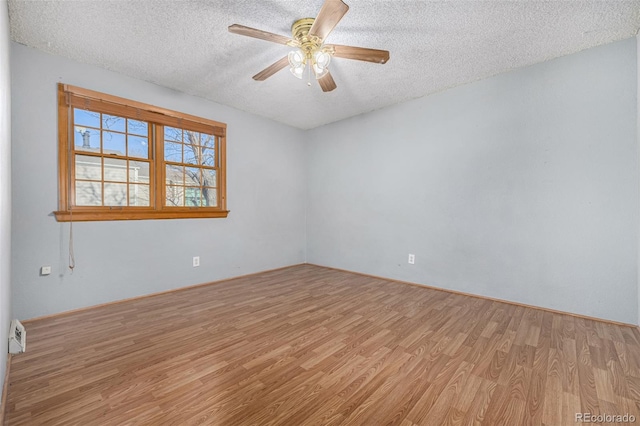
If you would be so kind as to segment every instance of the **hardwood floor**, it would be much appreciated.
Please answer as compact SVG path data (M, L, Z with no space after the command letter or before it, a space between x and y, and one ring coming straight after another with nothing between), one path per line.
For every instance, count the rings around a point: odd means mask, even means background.
M621 415L629 412L640 424L640 336L636 329L317 267L304 265L27 323L28 352L12 358L6 418L7 425L384 425L556 425L575 424L575 413Z

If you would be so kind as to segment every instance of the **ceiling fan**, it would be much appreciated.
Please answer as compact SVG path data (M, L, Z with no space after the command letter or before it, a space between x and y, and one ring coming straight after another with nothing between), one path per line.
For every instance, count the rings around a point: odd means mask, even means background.
M255 75L253 79L259 81L263 81L289 65L291 72L298 78L302 79L306 68L309 79L312 71L324 93L334 90L337 86L330 73L328 67L332 57L350 59L385 64L389 58L389 52L385 50L330 44L323 44L326 38L350 8L341 0L326 0L316 18L305 18L295 21L292 26L292 38L236 24L229 26L228 30L232 33L256 38L296 48L287 55Z

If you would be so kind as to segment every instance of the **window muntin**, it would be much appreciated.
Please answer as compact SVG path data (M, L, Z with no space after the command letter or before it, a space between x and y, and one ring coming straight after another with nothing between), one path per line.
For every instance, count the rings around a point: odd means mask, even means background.
M57 220L100 220L211 217L226 217L225 166L226 124L217 122L71 86L59 84L59 211L55 212Z

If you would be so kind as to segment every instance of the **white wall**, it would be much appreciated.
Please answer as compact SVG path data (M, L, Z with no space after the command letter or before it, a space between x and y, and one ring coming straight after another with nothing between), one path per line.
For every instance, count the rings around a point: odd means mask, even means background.
M307 205L307 262L629 323L638 323L638 246L639 180L637 146L636 92L637 80L636 39L632 38L494 77L313 130L309 133ZM416 265L407 265L408 253L416 254Z
M304 262L305 258L304 149L302 131L207 101L101 69L47 54L12 43L13 135L13 306L16 317L25 319L126 298ZM74 223L76 268L72 275L67 267L69 223L57 223L51 212L57 209L57 131L56 82L62 82L228 123L227 153L229 218L222 219L162 220ZM41 265L53 265L51 276L38 276ZM190 259L200 255L201 266L193 269Z
M11 308L11 245L11 150L10 75L9 61L10 57L10 45L7 1L0 0L0 343L0 380L4 383L8 346L8 333L12 313Z

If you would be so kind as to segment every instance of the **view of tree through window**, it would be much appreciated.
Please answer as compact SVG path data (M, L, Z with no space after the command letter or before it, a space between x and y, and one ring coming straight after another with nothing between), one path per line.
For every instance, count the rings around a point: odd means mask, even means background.
M217 206L217 200L216 183L215 136L171 127L164 127L164 156L166 168L165 176L166 180L166 204L176 206Z
M60 132L60 211L56 212L57 220L68 220L73 209L74 220L99 220L198 217L226 217L225 202L225 163L224 156L226 125L221 123L70 86L59 85L59 127L68 132Z

